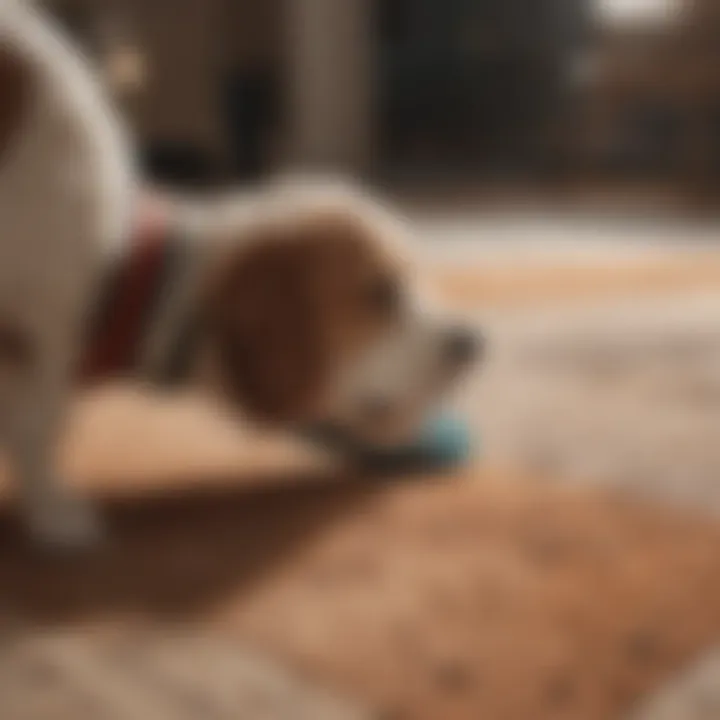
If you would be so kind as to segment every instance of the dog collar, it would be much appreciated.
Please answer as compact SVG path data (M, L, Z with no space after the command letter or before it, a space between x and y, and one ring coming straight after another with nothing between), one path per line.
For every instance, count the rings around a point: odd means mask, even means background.
M170 287L187 259L186 244L179 239L179 234L163 213L140 224L125 255L114 264L100 286L95 313L90 323L79 375L84 381L95 382L105 378L136 374L142 367L144 352ZM164 368L155 368L159 374L179 374L183 369L185 349L189 343L191 323L179 328L176 337L169 343L167 357L163 359Z

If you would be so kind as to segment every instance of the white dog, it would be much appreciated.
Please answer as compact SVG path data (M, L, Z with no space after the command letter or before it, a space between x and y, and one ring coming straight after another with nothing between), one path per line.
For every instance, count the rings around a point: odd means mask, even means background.
M169 241L167 233L131 233L138 206L132 155L111 106L83 59L40 12L21 0L2 0L0 15L0 317L0 364L7 382L0 387L0 422L11 456L29 529L42 543L70 547L92 543L99 530L95 515L57 479L53 458L56 438L69 395L77 376L101 378L113 373L129 373L154 382L196 382L252 420L301 425L329 421L373 442L390 442L411 433L437 398L476 354L477 338L443 318L421 294L400 248L406 229L392 214L355 192L305 186L300 191L279 187L252 198L168 206L179 234Z

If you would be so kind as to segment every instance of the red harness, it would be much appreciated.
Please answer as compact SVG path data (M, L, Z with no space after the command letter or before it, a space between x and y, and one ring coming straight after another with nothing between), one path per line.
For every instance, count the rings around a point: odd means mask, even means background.
M83 381L91 382L132 372L141 352L149 319L155 307L166 272L170 244L168 216L163 206L148 203L142 210L136 231L131 239L130 248L126 255L111 271L111 275L101 289L99 306L89 331L85 350L80 367L80 376Z

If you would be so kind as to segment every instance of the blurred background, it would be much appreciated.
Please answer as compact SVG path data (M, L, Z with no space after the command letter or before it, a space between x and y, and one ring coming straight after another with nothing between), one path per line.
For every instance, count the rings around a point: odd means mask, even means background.
M349 0L177 0L171 4L141 0L51 0L59 16L102 66L137 130L148 167L158 177L191 184L234 178L254 179L289 166L329 167L402 183L487 185L515 190L609 187L631 183L646 191L674 189L700 198L713 191L718 175L720 9L714 0Z
M182 399L152 398L128 388L112 388L79 398L62 454L66 474L102 503L111 529L108 545L92 556L59 563L30 556L13 521L0 522L0 715L3 720L529 720L713 720L720 717L720 362L720 0L46 0L51 9L93 59L133 128L150 181L205 190L259 181L283 170L337 170L381 187L412 220L420 262L454 309L482 326L490 344L487 362L462 388L454 408L470 425L477 456L467 467L444 475L387 483L349 473L296 438L254 432Z

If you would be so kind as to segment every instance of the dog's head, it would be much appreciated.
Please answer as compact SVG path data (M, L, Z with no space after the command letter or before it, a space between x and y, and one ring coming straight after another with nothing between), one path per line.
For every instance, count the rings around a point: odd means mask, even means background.
M205 320L217 372L224 394L250 416L264 421L304 425L317 422L335 423L363 440L380 443L398 441L413 432L431 408L478 355L482 341L477 334L442 314L422 291L420 282L403 248L404 225L377 205L343 195L335 200L314 198L247 224L241 224L213 278L205 305Z

